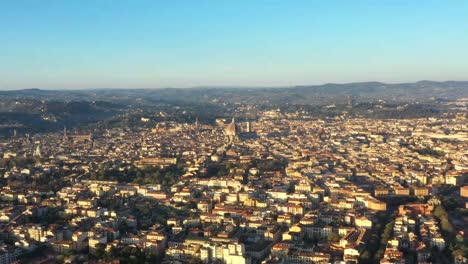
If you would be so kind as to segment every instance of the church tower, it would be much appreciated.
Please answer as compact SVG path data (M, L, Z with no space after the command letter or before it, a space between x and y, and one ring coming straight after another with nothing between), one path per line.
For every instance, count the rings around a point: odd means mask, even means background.
M246 131L247 133L251 133L252 131L252 125L250 121L248 121L246 127Z
M41 144L38 144L35 149L33 155L35 157L41 157Z
M67 130L65 126L64 125L63 136L63 141L68 141Z

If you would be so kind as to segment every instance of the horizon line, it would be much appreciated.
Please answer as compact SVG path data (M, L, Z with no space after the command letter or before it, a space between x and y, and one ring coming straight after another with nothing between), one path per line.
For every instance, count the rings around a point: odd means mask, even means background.
M329 82L317 84L301 84L286 86L259 86L237 85L200 85L184 87L173 87L169 86L163 87L128 87L124 88L108 87L98 87L76 88L50 88L32 87L28 88L8 89L0 89L0 90L5 92L12 91L38 90L43 91L74 91L97 90L155 90L178 89L277 89L286 88L305 87L309 87L331 85L365 84L372 83L377 83L385 85L412 84L426 82L442 83L453 82L468 82L468 80L452 80L436 81L424 79L418 81L408 82L392 82L370 81L344 82Z

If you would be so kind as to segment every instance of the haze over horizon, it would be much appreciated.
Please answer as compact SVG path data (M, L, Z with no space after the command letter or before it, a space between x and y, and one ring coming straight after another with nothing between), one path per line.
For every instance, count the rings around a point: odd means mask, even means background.
M141 89L146 90L173 89L275 89L301 87L319 87L329 85L348 85L357 84L380 83L387 85L414 84L425 82L444 83L451 82L464 83L468 83L468 81L464 80L443 80L439 81L429 80L419 80L412 82L394 82L368 81L347 82L339 83L329 82L325 83L309 84L299 84L293 85L273 86L275 85L265 86L233 85L199 85L195 86L175 87L169 87L171 86L163 87L85 87L77 88L57 87L53 88L45 87L29 87L10 89L4 89L0 88L0 91L11 91L30 90L59 91L69 91L92 90L136 90Z
M319 1L235 1L231 2L199 1L177 1L165 2L143 1L25 1L1 1L0 32L0 90L32 88L52 89L121 88L150 88L216 86L272 87L377 81L387 83L416 82L420 80L442 81L451 80L460 81L468 79L468 34L468 2L458 1Z

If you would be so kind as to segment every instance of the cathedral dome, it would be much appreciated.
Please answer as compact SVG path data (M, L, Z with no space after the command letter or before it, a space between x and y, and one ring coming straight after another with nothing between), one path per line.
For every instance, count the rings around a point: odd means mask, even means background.
M225 131L226 135L231 136L236 136L238 135L240 131L238 125L235 123L234 118L233 118L231 123L225 128Z

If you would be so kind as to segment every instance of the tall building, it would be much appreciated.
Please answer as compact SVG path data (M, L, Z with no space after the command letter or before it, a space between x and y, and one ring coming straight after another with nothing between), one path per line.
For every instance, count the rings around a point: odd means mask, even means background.
M67 131L66 127L64 127L63 134L63 141L68 141Z
M37 157L41 157L41 146L42 145L38 144L35 149L33 155L33 156Z
M251 259L245 256L245 246L241 243L233 242L228 244L214 243L207 243L203 245L200 249L200 258L207 263L210 263L218 261L228 264L247 264L251 263Z
M246 131L247 133L251 133L252 131L252 125L250 121L248 121L246 127Z
M231 143L235 141L238 141L239 139L240 130L238 126L235 122L234 118L232 118L232 122L225 128L225 135L228 142Z

